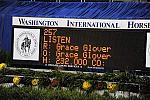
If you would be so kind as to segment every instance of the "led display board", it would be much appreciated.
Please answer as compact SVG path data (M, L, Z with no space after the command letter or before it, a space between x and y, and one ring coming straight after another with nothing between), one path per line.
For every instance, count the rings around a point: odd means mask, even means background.
M148 29L150 24L143 22L143 24L138 24L133 21L120 21L118 22L113 20L87 21L83 20L83 22L70 19L71 20L65 19L44 19L36 18L38 19L27 17L13 17L13 44L12 48L13 52L13 62L17 64L18 63L33 65L38 65L44 68L61 67L67 70L75 70L92 71L117 69L124 70L128 68L133 69L143 69L150 66L150 34ZM140 27L139 25L144 25Z

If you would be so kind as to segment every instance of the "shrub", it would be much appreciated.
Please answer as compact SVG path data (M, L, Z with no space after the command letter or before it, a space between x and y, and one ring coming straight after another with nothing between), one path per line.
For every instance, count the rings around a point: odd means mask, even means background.
M0 63L7 63L9 65L11 58L11 54L7 52L7 54L4 50L0 49Z

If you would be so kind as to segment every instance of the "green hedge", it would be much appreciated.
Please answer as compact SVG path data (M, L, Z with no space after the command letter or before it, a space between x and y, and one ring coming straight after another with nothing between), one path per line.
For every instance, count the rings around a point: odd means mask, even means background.
M6 53L4 50L0 49L0 63L5 63L9 64L11 59L11 54L10 53Z
M119 88L118 90L122 91L126 91L131 92L145 94L150 94L150 78L146 76L141 77L127 72L113 73L106 73L102 75L99 75L95 73L87 73L89 74L81 73L76 73L78 74L62 72L58 71L46 72L40 72L29 70L31 69L25 70L21 69L13 70L12 70L8 68L5 69L0 71L0 83L12 83L13 77L5 76L8 75L16 75L25 76L21 78L21 83L27 86L31 86L32 85L31 82L32 79L37 78L41 81L39 81L39 86L42 87L46 87L52 84L49 78L54 78L59 80L59 87L66 87L71 90L78 88L82 89L82 85L84 81L90 81L90 82L92 85L91 91L97 90L97 86L98 82L116 82L119 84ZM107 86L104 86L103 89L107 89Z
M90 73L86 74L81 72L79 73L69 73L57 71L47 72L41 72L30 70L31 69L26 70L20 69L12 70L8 68L0 71L0 76L9 75L18 75L28 77L33 76L31 77L52 78L56 78L61 80L65 82L66 81L74 81L82 79L83 80L91 80L108 81L112 82L127 83L133 83L150 85L150 77L144 76L142 76L142 77L132 73L125 72L121 72L117 74L113 73L104 73L103 75L99 75L95 73Z

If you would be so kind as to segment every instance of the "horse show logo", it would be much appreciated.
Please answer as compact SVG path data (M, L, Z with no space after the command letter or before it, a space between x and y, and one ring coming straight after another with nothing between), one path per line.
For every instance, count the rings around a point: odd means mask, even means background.
M37 47L37 41L35 36L32 32L28 31L24 31L20 33L17 38L16 44L17 50L20 55L24 57L29 57L33 55L34 54Z

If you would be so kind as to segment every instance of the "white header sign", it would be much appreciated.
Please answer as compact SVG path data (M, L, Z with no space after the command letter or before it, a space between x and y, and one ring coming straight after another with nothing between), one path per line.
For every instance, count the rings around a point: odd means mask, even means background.
M12 19L12 23L13 25L26 26L32 26L49 27L61 27L78 28L88 28L105 29L150 29L150 20L115 20L111 19L113 20L107 19L80 19L64 18L47 18L31 17L13 17Z

